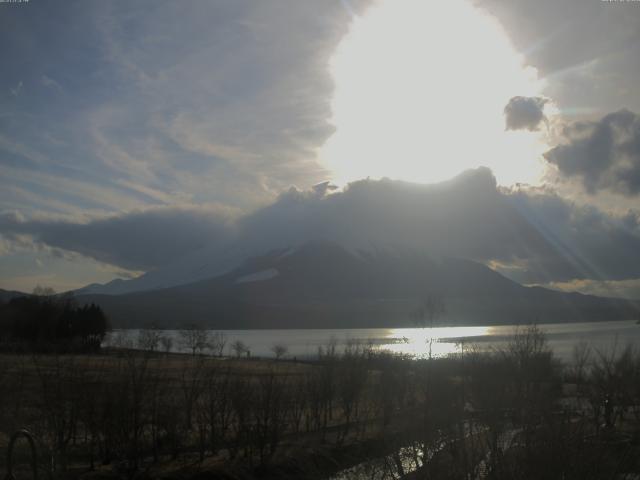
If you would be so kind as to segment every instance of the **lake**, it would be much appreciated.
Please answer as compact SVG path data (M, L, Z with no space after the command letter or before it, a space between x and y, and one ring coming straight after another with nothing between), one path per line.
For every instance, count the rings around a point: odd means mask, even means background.
M227 354L232 354L228 346L238 339L248 347L252 356L273 357L272 347L279 343L288 348L287 358L316 358L319 348L334 342L338 351L342 351L348 343L358 343L369 345L374 349L409 355L418 358L427 357L431 349L431 355L439 357L454 354L472 346L481 350L504 346L516 329L516 325L487 326L416 328L329 329L243 330L220 330L227 338ZM622 347L629 343L640 346L640 325L632 320L626 321L549 324L541 324L540 328L545 332L549 343L556 356L564 360L570 359L574 345L580 342L586 342L595 348L603 350ZM139 330L114 330L105 340L104 345L135 346ZM181 344L179 330L163 330L162 334L173 338L173 351L189 351Z

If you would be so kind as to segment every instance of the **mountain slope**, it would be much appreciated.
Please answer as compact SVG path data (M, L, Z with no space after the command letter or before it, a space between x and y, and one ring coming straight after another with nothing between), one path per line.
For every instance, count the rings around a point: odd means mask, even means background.
M0 302L7 302L13 298L25 296L29 295L27 294L22 292L16 291L11 291L0 289Z
M214 328L338 328L413 326L414 311L426 297L435 296L443 298L447 314L440 320L448 324L492 324L525 322L580 321L636 318L638 306L632 302L521 286L481 264L465 260L452 259L434 260L422 254L390 251L352 252L330 243L309 243L299 248L281 250L248 260L240 267L224 275L193 283L165 289L121 295L79 295L81 302L95 302L103 307L116 326L153 325L175 327L189 323L198 323Z

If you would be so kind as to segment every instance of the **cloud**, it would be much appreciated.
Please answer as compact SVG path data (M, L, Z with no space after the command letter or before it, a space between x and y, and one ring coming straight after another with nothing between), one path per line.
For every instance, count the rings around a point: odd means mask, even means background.
M631 279L633 280L610 281L584 280L575 280L567 282L552 282L541 286L569 292L578 291L587 294L609 297L627 298L640 299L640 279Z
M238 221L245 238L261 238L261 245L267 248L276 248L316 239L325 239L358 249L395 248L423 251L433 255L467 258L487 263L499 262L505 275L525 283L535 283L576 279L618 280L640 278L640 231L634 211L618 217L589 206L576 205L547 188L498 188L490 170L482 168L466 172L450 181L432 185L421 185L389 180L374 181L366 180L351 183L345 191L328 195L292 190L284 194L272 205Z
M563 143L545 153L544 158L557 168L562 177L579 179L588 193L594 194L601 189L628 196L637 196L640 192L640 117L629 110L621 110L610 114L596 121L582 121L570 123L563 129L562 136Z
M511 189L498 188L490 170L482 168L466 172L450 181L432 185L424 185L388 180L363 180L351 183L342 191L333 192L328 188L313 188L304 191L292 188L282 194L272 204L245 215L219 208L190 206L153 208L81 222L58 220L26 219L19 215L6 213L0 217L0 232L5 238L30 237L34 242L78 254L130 270L158 271L187 257L202 267L230 260L237 261L275 249L300 245L310 241L331 241L355 250L412 250L439 256L466 258L486 263L522 283L568 282L573 280L616 281L640 278L640 230L636 211L617 217L588 206L575 205L548 189L523 188Z
M43 183L70 183L107 188L115 193L97 207L90 198L73 199L81 208L100 207L111 213L178 202L221 203L241 208L255 208L270 202L292 183L306 188L328 178L328 172L317 160L318 149L330 135L332 80L326 64L353 17L339 3L285 1L278 9L260 2L230 1L195 3L185 7L172 2L143 0L139 5L98 3L54 6L44 5L36 13L7 12L12 19L0 33L0 57L30 61L5 61L6 95L2 116L12 120L3 124L3 137L22 147L0 157L0 164L10 163L13 168L0 177L0 205L21 208L5 190L12 185L43 195ZM40 87L14 101L9 90L18 90L19 81ZM42 196L68 201L66 192L55 189ZM50 211L50 203L34 198L32 208ZM358 14L369 0L350 1ZM31 152L42 152L43 161L36 163ZM40 177L36 183L31 179L36 172Z
M541 97L529 97L517 96L510 99L504 110L506 126L506 130L520 130L525 129L531 131L538 130L541 123L546 120L544 113L544 107L548 100Z
M516 49L524 55L526 64L535 66L545 81L545 96L553 98L555 104L568 113L575 114L576 109L606 112L625 106L636 111L640 109L640 101L635 84L640 73L640 63L636 61L640 54L640 32L637 27L640 20L640 10L631 2L596 2L577 0L540 0L533 2L529 0L472 0L473 3L487 10L490 15L496 16L509 35Z
M17 85L13 88L10 89L10 92L12 96L16 97L21 93L23 86L23 82L21 81L19 81Z
M35 243L72 252L106 263L130 270L151 270L167 264L192 251L208 246L228 243L233 232L233 212L224 208L186 206L158 208L95 219L85 223L59 220L55 221L40 219L27 220L14 213L7 213L0 215L0 233L6 238L13 240L26 236L32 238Z
M48 88L52 88L58 91L62 91L62 88L60 84L54 79L46 75L42 75L41 80L42 85Z
M3 135L0 135L0 151L7 152L22 158L31 162L35 165L39 165L40 166L44 164L48 161L47 157L39 152L27 146L13 140Z
M497 257L509 258L527 253L521 239L524 234L529 240L528 248L545 249L544 241L523 219L497 188L495 179L487 168L467 172L450 181L432 185L423 185L385 179L379 181L363 180L349 184L344 191L326 195L322 189L303 191L291 189L280 196L275 203L239 220L239 227L246 241L260 237L260 248L275 248L317 240L324 240L346 245L354 249L393 248L424 250L434 255L460 256L482 260Z

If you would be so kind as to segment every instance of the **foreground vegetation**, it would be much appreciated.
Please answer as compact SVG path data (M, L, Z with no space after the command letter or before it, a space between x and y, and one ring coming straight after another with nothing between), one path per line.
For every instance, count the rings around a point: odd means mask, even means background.
M310 363L145 352L120 349L92 355L66 354L0 355L0 444L6 445L10 433L25 426L40 440L41 466L59 477L188 478L205 471L212 478L325 478L360 463L362 468L347 470L343 478L355 478L360 470L368 478L617 479L640 473L640 355L631 348L612 348L607 352L591 351L586 344L575 349L573 362L564 366L554 359L541 332L535 326L516 332L506 349L482 354L465 345L456 358L413 360L381 354L355 343L338 356L333 344L321 349L318 360Z
M109 328L109 321L99 306L93 304L81 306L77 304L73 296L57 295L51 290L37 288L33 295L18 296L5 303L0 302L0 352L38 352L42 353L61 352L98 352Z

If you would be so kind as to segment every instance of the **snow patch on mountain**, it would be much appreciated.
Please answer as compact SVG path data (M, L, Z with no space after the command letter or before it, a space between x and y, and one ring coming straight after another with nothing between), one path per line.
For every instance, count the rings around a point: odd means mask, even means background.
M279 275L279 271L275 268L271 268L265 270L246 275L238 278L235 281L236 284L243 283L248 283L252 282L265 281L273 278Z
M280 260L289 256L296 252L299 249L291 247L288 247L280 253L277 257L278 260Z

